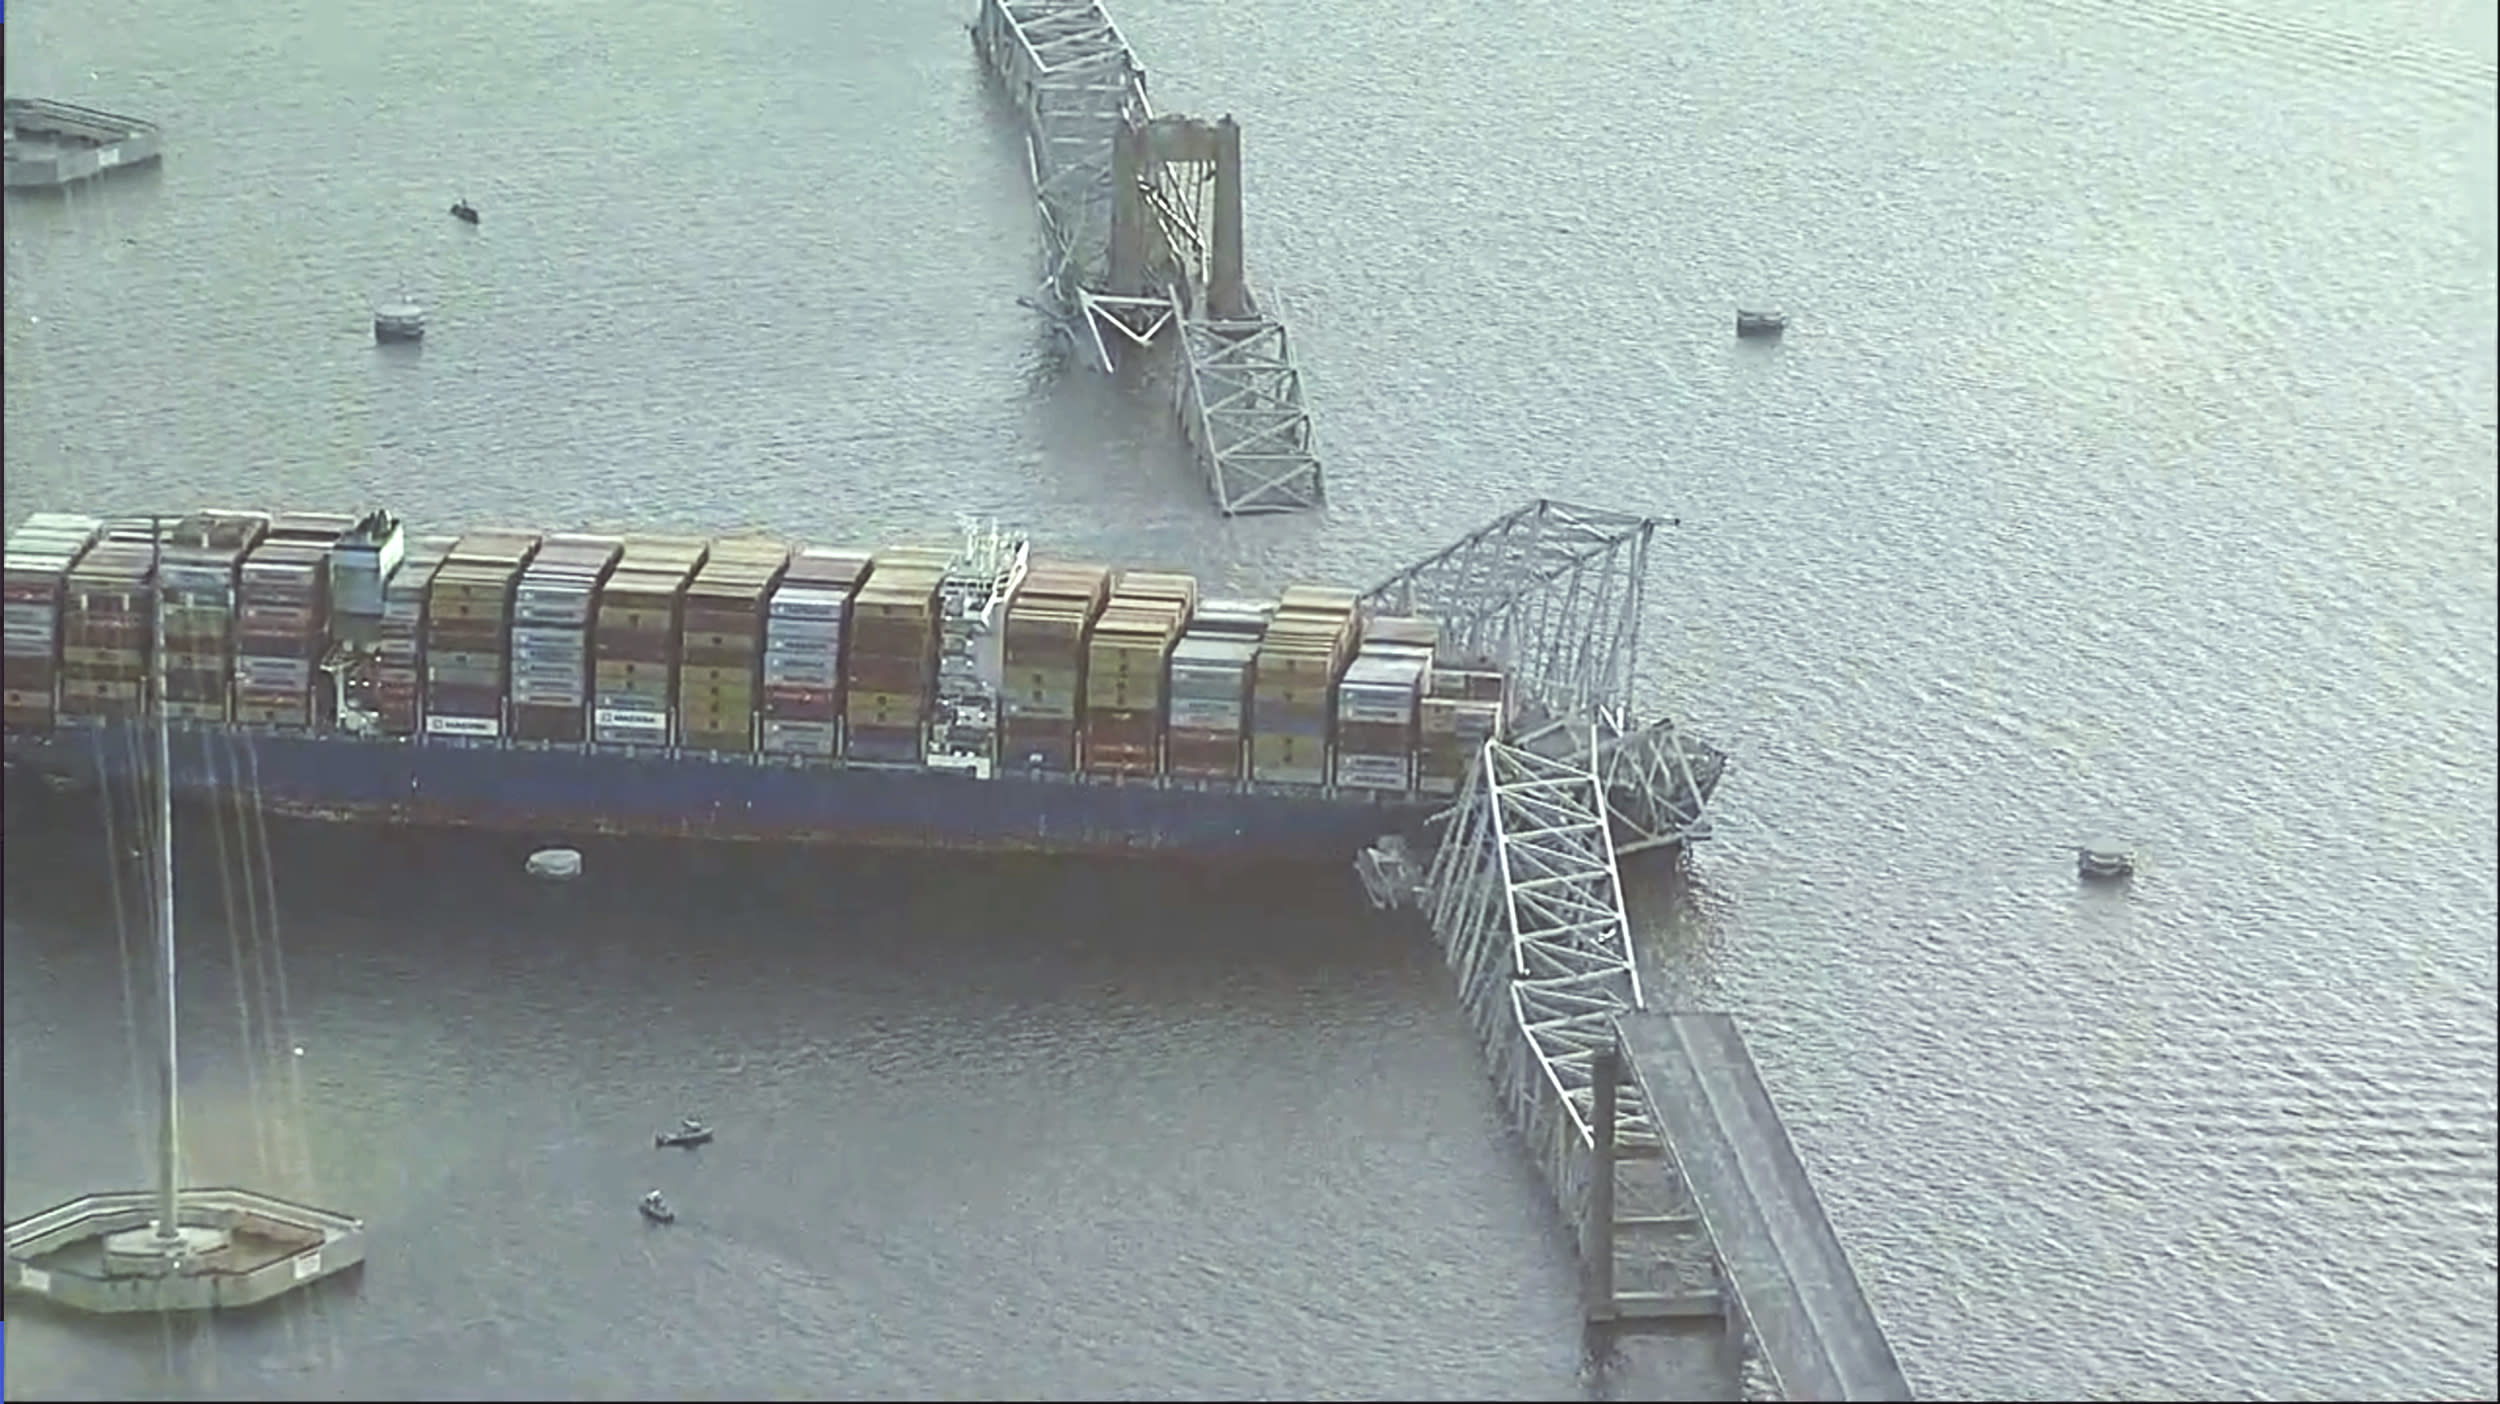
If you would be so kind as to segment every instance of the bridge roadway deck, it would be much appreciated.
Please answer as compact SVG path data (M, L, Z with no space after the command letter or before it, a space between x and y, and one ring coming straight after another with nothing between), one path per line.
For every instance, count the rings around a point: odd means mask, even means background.
M1643 1010L1618 1015L1619 1037L1633 1075L1675 1153L1694 1201L1715 1242L1726 1274L1750 1319L1762 1358L1790 1400L1909 1400L1914 1396L1800 1162L1732 1018L1720 1013L1671 1013Z

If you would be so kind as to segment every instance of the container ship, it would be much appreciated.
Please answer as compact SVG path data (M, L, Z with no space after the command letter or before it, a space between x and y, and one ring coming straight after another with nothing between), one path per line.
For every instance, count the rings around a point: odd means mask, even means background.
M450 536L411 533L394 515L203 510L178 518L31 517L5 541L5 747L11 774L66 792L125 782L154 761L153 695L162 695L177 793L246 789L271 813L332 820L475 826L557 837L593 833L1241 860L1344 860L1386 833L1413 832L1459 790L1476 749L1512 721L1513 689L1496 659L1447 655L1434 620L1365 613L1354 590L1294 585L1270 600L1205 598L1190 574L1036 558L1022 537L969 527L953 546L839 550L765 538L481 528Z

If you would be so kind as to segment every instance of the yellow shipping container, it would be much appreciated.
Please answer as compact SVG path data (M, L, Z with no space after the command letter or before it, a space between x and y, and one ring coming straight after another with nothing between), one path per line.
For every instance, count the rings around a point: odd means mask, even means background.
M920 695L857 691L846 694L846 707L855 712L882 713L917 717L925 701Z
M1284 588L1279 597L1281 610L1306 612L1320 614L1351 615L1357 607L1360 596L1356 591L1335 587L1292 585Z
M682 665L679 671L682 686L689 688L704 687L752 687L755 680L754 668L743 666L736 667L701 665Z
M1261 735L1253 735L1251 746L1254 774L1279 769L1306 769L1316 771L1324 767L1327 759L1325 742L1317 738L1288 735Z
M602 603L597 615L597 627L600 634L666 634L672 627L672 616L669 609Z

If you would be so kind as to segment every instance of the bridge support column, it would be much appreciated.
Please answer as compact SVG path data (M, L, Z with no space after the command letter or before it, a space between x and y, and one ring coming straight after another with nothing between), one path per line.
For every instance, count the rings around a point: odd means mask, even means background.
M1243 261L1243 192L1240 127L1229 114L1215 124L1213 134L1213 226L1210 237L1207 301L1208 319L1220 322L1240 321L1250 315Z
M1618 1084L1623 1072L1620 1051L1609 1045L1593 1053L1591 1063L1592 1091L1590 1188L1581 1237L1585 1312L1591 1321L1612 1321L1615 1317L1617 1112Z

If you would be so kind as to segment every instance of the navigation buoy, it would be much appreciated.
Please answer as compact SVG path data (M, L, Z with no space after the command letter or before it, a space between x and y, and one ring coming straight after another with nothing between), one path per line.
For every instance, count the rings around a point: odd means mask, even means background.
M2135 866L2135 855L2132 849L2115 840L2101 839L2078 849L2078 873L2085 880L2111 880L2132 876Z
M582 869L582 856L575 850L564 848L550 848L533 853L527 861L527 871L534 876L551 880L568 880L579 875Z

